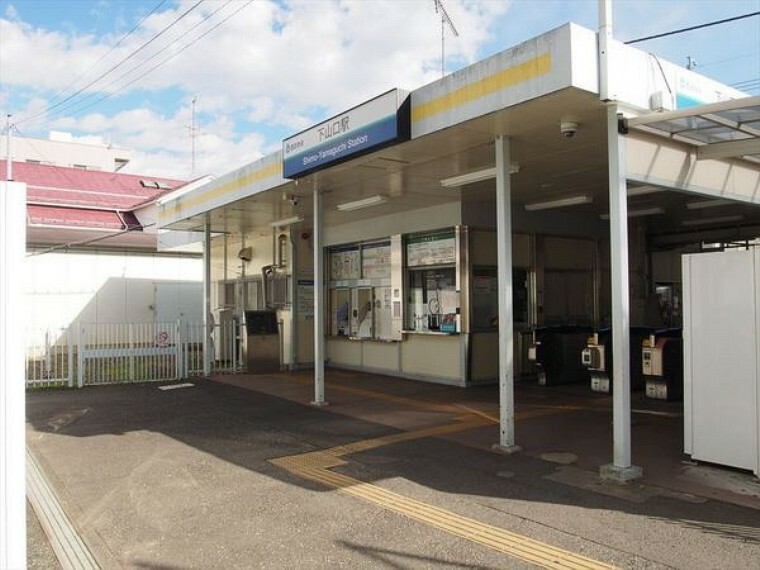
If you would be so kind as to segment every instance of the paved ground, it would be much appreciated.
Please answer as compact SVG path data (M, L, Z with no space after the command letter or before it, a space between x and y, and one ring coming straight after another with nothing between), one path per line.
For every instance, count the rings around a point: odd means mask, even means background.
M28 558L27 570L59 570L61 567L43 530L30 504L27 503L27 560Z
M217 382L200 381L194 387L163 392L151 384L28 394L28 444L77 529L103 568L358 568L522 568L536 564L549 567L696 568L752 568L760 558L760 487L751 477L721 470L716 473L681 463L678 409L667 405L639 410L634 429L636 460L650 474L642 483L623 488L598 483L596 471L610 456L609 398L590 397L584 390L523 388L518 393L518 440L526 452L507 457L488 450L497 437L493 388L462 390L378 377L328 372L328 408L309 407L309 374L227 378Z

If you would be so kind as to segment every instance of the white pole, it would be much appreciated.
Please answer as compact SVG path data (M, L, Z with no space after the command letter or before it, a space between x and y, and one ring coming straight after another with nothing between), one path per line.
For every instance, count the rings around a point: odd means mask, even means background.
M599 92L601 101L606 101L616 98L610 94L610 63L609 50L613 40L612 11L612 0L599 0L599 21L598 42L599 64Z
M500 432L499 443L493 448L506 453L511 453L521 450L515 443L514 422L514 349L512 262L511 182L510 173L510 139L500 135L495 141L497 228L497 240L499 316L499 387L500 409Z
M6 150L6 181L13 181L12 166L12 133L11 116L12 115L8 114L6 124L6 137L7 135L6 143L7 141Z
M23 293L21 288L26 242L26 184L0 181L0 568L26 568L26 503L25 470L25 358L23 335L18 334L19 324L24 322Z
M211 375L211 364L213 356L210 353L212 348L211 335L213 334L211 312L211 301L210 297L211 285L211 238L210 215L206 213L204 224L204 240L203 255L204 277L203 283L204 311L203 323L204 327L203 344L203 373L206 378Z
M613 463L600 468L601 477L623 483L642 476L641 468L631 465L630 343L630 303L626 162L625 138L619 131L619 121L617 105L608 102L606 112L606 125L608 149L608 173L610 216L611 295L612 307L613 379ZM610 87L610 71L612 63L609 51L613 40L612 0L599 0L599 83L600 99L604 102L613 101L617 98Z
M600 473L603 478L624 482L640 477L642 473L640 468L631 465L630 321L627 198L625 137L618 132L620 119L616 105L610 104L607 109L607 124L609 179L612 326L613 390L613 463L601 467Z
M321 406L326 404L325 398L324 375L325 347L324 328L324 318L325 296L324 292L323 219L323 197L315 183L313 194L313 235L314 295L314 398L313 405Z

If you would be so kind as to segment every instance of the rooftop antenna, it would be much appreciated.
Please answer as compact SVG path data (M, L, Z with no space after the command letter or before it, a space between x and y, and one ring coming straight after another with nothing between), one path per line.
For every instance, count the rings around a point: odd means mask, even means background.
M196 150L195 145L196 134L197 130L196 123L196 108L197 96L194 96L191 102L191 122L188 128L190 132L191 144L191 177L195 175Z
M442 77L445 76L445 29L447 25L455 37L459 37L459 34L454 24L444 6L442 0L433 0L434 2L436 13L440 15L441 19L441 71Z

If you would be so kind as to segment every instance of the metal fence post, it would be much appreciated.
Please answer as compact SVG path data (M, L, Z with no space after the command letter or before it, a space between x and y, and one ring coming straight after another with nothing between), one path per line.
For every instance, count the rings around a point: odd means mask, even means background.
M68 387L72 388L74 384L74 346L71 337L71 327L69 326L66 330L66 341L68 353L68 369L67 371Z
M175 342L175 379L179 380L184 377L184 372L182 369L182 320L178 319L175 324L174 336Z
M128 338L129 358L129 379L132 383L135 379L135 358L133 353L134 345L134 326L130 323L128 326Z
M77 387L82 388L84 384L84 344L85 328L81 323L77 323L78 338L77 339L78 344L77 357Z

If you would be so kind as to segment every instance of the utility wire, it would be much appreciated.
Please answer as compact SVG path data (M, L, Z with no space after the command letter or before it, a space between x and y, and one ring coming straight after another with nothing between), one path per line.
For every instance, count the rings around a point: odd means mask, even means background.
M111 87L115 86L121 81L166 51L199 27L208 21L219 12L230 4L233 0L228 0L208 15L150 56L99 89L101 91L108 91ZM73 108L79 107L79 109L72 111L73 115L92 105L88 104L79 106L97 96L98 92L91 92L83 97L57 108L56 115ZM118 93L124 86L116 87L109 96ZM140 79L145 75L142 75L134 79ZM132 84L128 82L126 85ZM102 98L97 101L104 100Z
M640 38L624 42L624 43L628 45L650 40L670 36L695 30L744 19L760 15L760 11L715 21L662 33Z
M91 71L96 68L102 61L106 59L127 39L152 15L164 5L167 0L161 0L151 11L138 21L138 23L128 32L121 37L111 48L108 52L103 55L94 63L74 79L67 85L52 97L52 101L54 101L65 94L65 93L82 79Z
M69 101L114 71L136 55L155 41L183 19L191 12L197 8L204 0L197 0L197 2L179 16L171 23L156 34L150 39L109 69L72 94L61 101L47 108L46 110L31 117L25 118L17 122L25 122L46 115L51 111Z
M115 95L120 91L128 87L148 75L174 58L212 32L230 19L253 2L255 0L248 0L236 10L230 14L211 28L190 42L137 77L125 84L119 87L117 91L105 94L96 100L76 110L76 113L79 113L86 109L95 105Z

